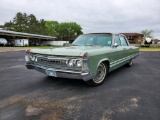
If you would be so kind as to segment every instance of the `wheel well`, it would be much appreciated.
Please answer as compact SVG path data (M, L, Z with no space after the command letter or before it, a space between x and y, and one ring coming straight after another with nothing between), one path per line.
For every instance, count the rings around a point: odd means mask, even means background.
M105 61L102 61L102 63L105 63L108 67L108 72L109 70L110 66L109 68L110 64L108 60Z

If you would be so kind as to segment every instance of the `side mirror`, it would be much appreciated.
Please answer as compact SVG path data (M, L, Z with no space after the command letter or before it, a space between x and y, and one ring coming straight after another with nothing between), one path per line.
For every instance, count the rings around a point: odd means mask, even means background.
M118 43L114 43L113 47L118 47Z

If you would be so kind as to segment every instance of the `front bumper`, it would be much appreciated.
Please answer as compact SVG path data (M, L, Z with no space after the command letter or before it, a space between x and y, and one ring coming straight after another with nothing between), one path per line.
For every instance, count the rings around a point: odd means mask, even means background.
M47 75L48 75L46 71L48 70L51 71L55 72L54 78L55 77L65 78L76 79L81 79L85 81L87 81L91 79L95 78L96 74L91 74L84 72L80 71L68 70L57 69L53 68L49 68L41 66L31 64L27 64L26 62L26 65L27 69L34 69Z

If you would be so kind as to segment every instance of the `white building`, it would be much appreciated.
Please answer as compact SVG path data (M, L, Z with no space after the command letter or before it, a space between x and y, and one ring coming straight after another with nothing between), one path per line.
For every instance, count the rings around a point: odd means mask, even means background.
M29 43L28 39L15 39L14 41L14 45L17 46L28 46L29 44Z
M64 43L70 43L67 41L43 41L42 44L44 45L48 45L59 46L63 46Z

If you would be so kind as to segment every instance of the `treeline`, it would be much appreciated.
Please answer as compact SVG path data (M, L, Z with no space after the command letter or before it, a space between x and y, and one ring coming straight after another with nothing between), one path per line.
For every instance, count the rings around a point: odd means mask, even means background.
M59 39L64 40L68 40L73 39L77 36L83 33L82 30L81 26L79 25L75 22L64 22L60 23L57 21L46 21L43 19L38 20L35 15L32 14L28 15L25 13L18 12L13 19L14 20L10 20L10 22L6 22L5 24L0 26L2 28L6 30L9 30L19 32L24 32L33 34L37 34L53 36L57 37Z

